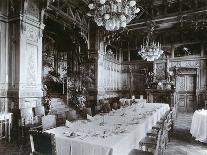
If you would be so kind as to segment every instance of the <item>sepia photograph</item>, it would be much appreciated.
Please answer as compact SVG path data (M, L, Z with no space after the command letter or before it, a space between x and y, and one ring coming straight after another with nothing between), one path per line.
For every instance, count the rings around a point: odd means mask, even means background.
M0 0L0 155L207 155L207 0Z

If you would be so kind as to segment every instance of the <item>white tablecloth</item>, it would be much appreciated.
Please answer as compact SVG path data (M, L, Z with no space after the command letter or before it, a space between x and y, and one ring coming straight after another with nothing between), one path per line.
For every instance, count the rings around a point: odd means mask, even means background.
M133 101L133 100L133 99L131 99L122 98L118 100L123 104L125 104L125 102L131 103L129 102ZM135 99L134 100L138 105L139 104L146 103L146 99Z
M64 126L52 129L45 131L47 132L55 134L56 140L56 147L57 155L126 155L134 148L138 148L139 142L146 134L151 128L161 117L169 108L168 104L164 104L152 103L153 104L146 103L142 109L139 104L134 105L114 111L109 113L104 116L98 115L94 117L92 121L81 120L68 124L69 128ZM71 136L71 133L75 133L80 136ZM104 123L102 122L104 118Z
M207 143L207 110L197 110L196 112L195 110L192 120L190 132L192 135L192 136L196 138L196 140L200 141L201 142Z

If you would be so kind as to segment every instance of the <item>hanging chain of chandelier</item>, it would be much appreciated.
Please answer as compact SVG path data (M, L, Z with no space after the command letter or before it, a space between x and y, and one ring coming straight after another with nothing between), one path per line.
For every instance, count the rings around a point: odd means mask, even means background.
M96 22L98 26L102 26L105 27L106 30L111 31L115 31L120 29L121 28L125 28L128 23L133 19L135 18L137 13L139 13L140 9L137 7L136 6L136 1L134 0L93 0L88 6L90 10L90 12L86 14L89 16L93 16L94 17L94 21Z
M154 29L154 27L152 27L151 30L147 36L147 38L145 42L144 41L142 46L141 44L141 48L138 52L139 55L145 60L149 61L153 61L157 59L162 55L164 51L161 48L161 44L159 42L155 42L152 38L152 34Z

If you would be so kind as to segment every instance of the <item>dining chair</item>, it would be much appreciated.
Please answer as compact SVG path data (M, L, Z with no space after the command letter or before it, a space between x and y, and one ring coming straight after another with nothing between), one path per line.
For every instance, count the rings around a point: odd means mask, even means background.
M173 126L173 111L171 111L168 115L166 121L164 123L163 129L163 133L165 141L165 148L166 146L170 140L170 138L169 134L172 130Z
M57 127L56 126L56 116L54 115L46 115L42 117L42 127L43 131L49 129Z
M147 136L142 139L141 140L139 143L140 148L142 151L153 152L157 155L161 155L161 152L163 152L164 144L163 145L164 141L162 134L164 132L161 130L159 130L157 137L149 136Z
M33 124L34 118L34 112L32 107L30 108L24 108L20 109L21 118L20 121L20 126L24 126L29 124Z
M29 155L56 155L55 150L56 146L55 145L55 135L50 133L34 130L30 130L29 132L30 138L31 154Z
M6 138L10 136L10 132L9 134L10 130L9 124L10 125L9 119L8 119L3 116L1 117L0 115L0 139Z
M43 106L38 106L34 108L35 117L36 119L36 123L37 123L41 124L42 122L42 118L45 114L45 107Z
M34 116L34 108L30 107L31 108L24 108L20 109L20 114L21 118L19 120L18 137L18 141L21 143L25 143L29 137L29 130L41 130L42 128L41 123L38 123L38 120L36 116Z
M133 151L132 149L128 155L153 155L153 153L151 152L144 151L136 149L133 149Z
M154 150L155 150L157 143L157 138L155 137L151 137L147 136L143 138L142 138L140 142L139 143L140 149L144 151L150 151L150 152Z
M207 110L207 101L205 101L204 105L205 103L205 110Z
M45 114L45 107L43 106L38 106L36 107L35 108L35 116L44 116Z

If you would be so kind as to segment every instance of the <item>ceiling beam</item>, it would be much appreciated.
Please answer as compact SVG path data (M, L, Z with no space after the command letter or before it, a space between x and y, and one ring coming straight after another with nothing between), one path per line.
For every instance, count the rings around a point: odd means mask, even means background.
M168 26L170 26L174 24L179 23L181 19L184 21L185 21L185 17L193 16L201 14L207 14L207 7L205 7L199 10L192 10L187 12L183 12L181 15L181 13L177 13L173 15L172 14L167 16L157 17L153 19L150 20L153 21L159 26L158 29L159 29L160 26L160 29L164 28L165 29L166 27L169 28ZM142 20L138 21L139 22L134 21L134 23L130 24L127 25L128 30L140 30L147 29L146 19Z

